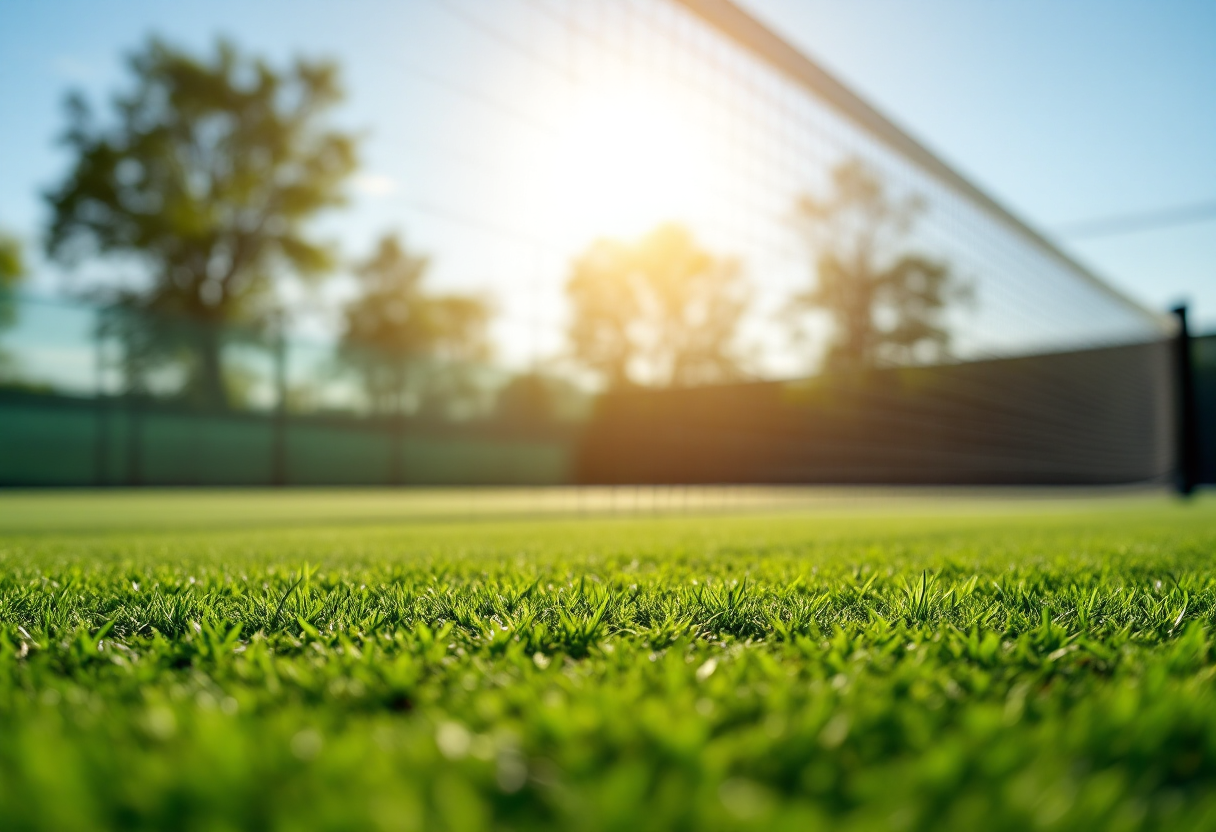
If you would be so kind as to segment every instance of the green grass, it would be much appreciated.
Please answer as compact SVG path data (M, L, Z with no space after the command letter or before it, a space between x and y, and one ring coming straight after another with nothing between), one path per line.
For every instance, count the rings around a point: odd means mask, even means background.
M545 503L547 518L510 517L502 494L169 493L0 496L0 829L30 829L819 829L1211 829L1216 827L1216 563L1216 502L1132 495L1088 500L895 498L805 501L796 512L572 517Z

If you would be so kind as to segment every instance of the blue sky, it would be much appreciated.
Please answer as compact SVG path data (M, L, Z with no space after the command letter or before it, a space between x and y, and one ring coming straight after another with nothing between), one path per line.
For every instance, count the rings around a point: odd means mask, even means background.
M981 0L860 0L748 0L747 6L1018 214L1045 230L1080 220L1216 200L1216 4L1209 0L1149 2L1145 0L1029 0L985 2ZM1207 326L1216 328L1216 220L1204 223L1102 239L1066 242L1064 246L1113 282L1157 308L1188 297Z
M1207 0L1153 2L922 0L744 0L749 8L1014 211L1045 231L1074 221L1216 199L1216 4ZM67 158L52 142L62 126L61 99L71 85L102 96L123 80L119 56L153 30L192 47L204 47L219 32L233 34L243 45L279 58L298 52L333 55L343 60L351 98L339 117L345 124L368 130L368 173L353 207L357 221L333 226L350 249L362 249L379 229L401 221L380 197L377 176L384 160L409 142L435 141L425 125L425 88L389 82L385 62L424 68L446 58L444 38L406 38L402 33L426 31L444 16L434 0L346 3L155 2L151 0L0 2L0 222L34 242L45 215L38 193L62 174ZM1107 278L1155 308L1189 297L1203 326L1216 329L1216 221L1064 245ZM58 286L49 269L41 269L34 285L49 292ZM455 268L451 283L465 279ZM464 0L471 7L490 0Z

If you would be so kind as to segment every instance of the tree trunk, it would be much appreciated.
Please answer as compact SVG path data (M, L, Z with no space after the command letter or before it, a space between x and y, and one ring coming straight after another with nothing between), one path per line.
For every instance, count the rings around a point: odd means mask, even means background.
M222 355L222 341L220 328L211 322L198 325L198 339L199 351L198 360L197 393L204 407L227 410L229 402L223 376Z

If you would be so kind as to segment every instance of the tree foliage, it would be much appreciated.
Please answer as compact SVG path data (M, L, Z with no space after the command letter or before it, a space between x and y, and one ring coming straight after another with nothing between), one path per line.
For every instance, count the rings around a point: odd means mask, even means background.
M362 291L346 308L342 344L345 359L358 368L370 398L378 410L399 411L408 404L402 398L417 395L417 386L421 379L419 359L433 359L443 365L441 374L452 380L459 376L458 365L487 360L491 354L487 330L492 312L486 300L472 295L431 293L423 286L430 259L410 252L396 235L383 236L371 256L356 267L355 273Z
M563 424L575 423L587 415L588 395L578 384L567 379L535 371L517 375L500 389L497 396L495 415L501 426L518 431L533 431L541 434Z
M133 85L114 99L112 121L101 124L82 95L74 92L68 99L69 126L63 138L75 158L65 179L46 195L53 213L46 244L50 256L69 265L89 256L115 256L140 263L148 278L146 288L115 293L115 305L140 315L186 317L205 325L199 346L196 379L211 400L224 400L216 325L236 322L257 327L271 316L275 280L287 272L310 279L327 273L335 264L334 252L307 232L307 223L323 209L343 203L342 183L356 167L355 137L327 126L324 117L343 97L335 63L300 59L280 70L222 40L209 58L194 57L154 37L128 59Z
M739 376L741 360L736 342L738 326L748 302L748 288L736 260L716 256L702 248L688 230L678 224L664 224L635 242L605 239L596 242L575 261L566 289L573 306L573 318L569 333L575 359L600 375L611 388L644 382L660 386L678 386L725 381Z
M0 229L0 328L8 326L14 322L16 314L15 297L15 288L26 272L21 244L18 238Z
M941 359L949 355L951 336L945 317L950 305L970 298L969 287L958 278L948 263L907 249L907 239L925 206L917 197L891 198L875 172L856 159L844 162L833 171L832 192L822 199L804 195L797 204L797 219L810 247L817 254L815 285L792 298L791 312L826 311L834 327L825 358L825 368L838 369L887 363L902 364Z

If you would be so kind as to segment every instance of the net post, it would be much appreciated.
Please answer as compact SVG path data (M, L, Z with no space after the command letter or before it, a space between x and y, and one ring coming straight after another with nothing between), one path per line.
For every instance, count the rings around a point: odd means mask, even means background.
M1198 463L1199 443L1191 339L1188 323L1186 304L1182 304L1171 310L1177 321L1177 334L1175 340L1175 368L1178 410L1178 425L1176 486L1179 493L1184 496L1191 495L1199 480Z

